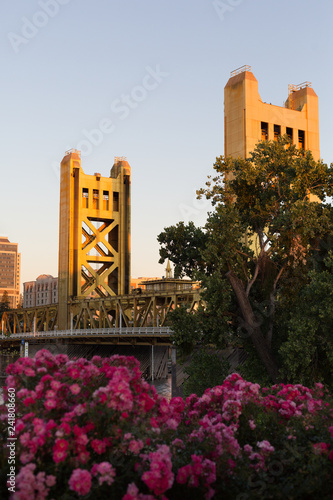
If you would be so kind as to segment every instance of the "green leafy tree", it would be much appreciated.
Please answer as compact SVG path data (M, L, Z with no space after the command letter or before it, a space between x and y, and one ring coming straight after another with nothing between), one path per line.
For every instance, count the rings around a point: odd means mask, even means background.
M288 338L281 346L280 351L283 362L282 369L288 381L305 385L312 385L313 381L324 382L333 390L333 252L329 252L324 261L326 269L319 272L311 271L309 275L310 279L309 283L304 287L299 295L288 324Z
M187 225L180 221L176 226L170 226L158 235L157 239L161 246L160 251L160 258L159 262L162 263L169 258L175 264L174 273L174 277L182 277L187 276L192 279L196 272L204 270L205 266L200 250L206 246L207 236L201 228L197 228L192 221Z
M261 141L247 159L218 157L214 166L216 173L198 193L211 201L215 209L210 213L204 229L205 239L196 246L200 268L195 268L194 276L201 279L208 305L208 312L213 315L217 311L219 325L215 331L215 338L222 337L231 344L248 346L274 383L278 378L280 361L279 356L279 339L276 330L277 310L283 302L284 295L289 297L288 307L293 304L301 287L306 281L312 258L322 238L333 234L333 222L332 207L325 203L326 196L332 196L333 178L333 169L320 161L316 162L309 151L298 150L283 137L276 141ZM184 271L190 266L186 252L181 253L181 234L175 250L169 237L171 233L166 227L163 243L168 252L168 257ZM192 225L190 240L195 243L194 230Z
M10 302L8 294L9 293L5 290L2 296L2 298L0 304L0 318L4 312L9 310L10 308Z
M192 357L189 365L183 371L190 377L184 382L183 391L185 397L186 397L194 393L200 396L204 393L207 388L211 388L222 384L226 377L227 377L230 366L229 362L220 354L204 347L204 348L197 350Z

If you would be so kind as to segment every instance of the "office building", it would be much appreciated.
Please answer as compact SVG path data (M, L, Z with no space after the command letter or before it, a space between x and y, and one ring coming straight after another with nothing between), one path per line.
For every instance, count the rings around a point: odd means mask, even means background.
M0 301L2 298L6 290L8 296L10 308L15 308L19 305L20 297L20 283L21 261L21 255L18 251L18 243L11 243L8 238L2 236L0 239Z

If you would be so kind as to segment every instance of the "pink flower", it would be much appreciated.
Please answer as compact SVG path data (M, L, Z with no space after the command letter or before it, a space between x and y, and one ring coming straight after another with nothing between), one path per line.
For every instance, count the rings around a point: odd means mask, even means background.
M30 452L29 453L24 451L25 452L22 452L20 456L20 460L22 464L26 464L30 462L34 458L34 454Z
M254 430L256 428L256 424L255 424L254 420L249 420L248 422L251 429L252 430Z
M53 475L48 475L45 482L48 487L52 487L53 486L56 484L56 477Z
M102 462L102 463L94 465L91 470L92 475L95 476L100 473L99 481L98 479L100 485L104 483L105 482L109 485L110 485L114 482L114 478L116 474L115 470L109 462Z
M73 395L76 395L80 393L81 389L79 385L78 384L74 384L69 387L69 388Z
M130 451L135 454L137 454L140 452L144 445L142 441L143 440L137 439L139 440L131 440L128 447L129 451Z
M30 440L30 433L28 432L26 432L22 434L19 439L20 439L21 444L25 447L27 446Z
M46 399L44 403L44 407L48 410L52 410L52 409L56 408L57 404L55 399Z
M29 367L24 370L25 375L31 377L35 376L35 370L33 370L33 369Z
M84 433L81 434L77 436L75 441L77 445L85 446L87 444L89 440L86 434Z
M68 374L71 378L76 379L80 378L80 371L77 367L73 366L70 366L67 371Z
M179 424L174 418L169 418L165 423L165 427L172 430L176 430Z
M128 486L126 494L122 497L122 500L156 500L156 498L155 497L151 495L147 495L140 493L135 483L130 483ZM161 500L165 500L165 499L164 495Z
M82 496L86 495L90 492L92 480L91 479L91 475L89 471L84 469L77 468L73 471L68 483L71 490L75 491L78 495Z
M57 391L62 385L62 383L60 381L56 380L52 380L51 383L51 388L55 391Z
M260 442L257 442L257 446L262 450L262 452L268 453L276 451L275 450L275 448L266 440L264 440Z
M192 470L191 465L185 465L178 470L176 481L180 484L186 484L189 477L190 477Z
M329 450L329 446L327 443L321 442L313 445L314 453L318 455L321 454L328 454Z
M90 444L93 449L97 454L101 454L105 452L106 448L106 444L102 441L97 439L93 439Z
M56 464L65 460L67 456L67 449L69 445L68 441L64 439L56 439L55 444L53 447L53 459Z
M90 454L87 450L83 450L79 452L77 457L78 457L79 464L80 463L85 464L89 461L90 455Z
M149 453L150 466L150 470L145 472L142 476L142 479L155 495L162 495L167 489L171 488L174 481L174 475L172 472L172 466L170 448L166 445L159 445L157 451Z

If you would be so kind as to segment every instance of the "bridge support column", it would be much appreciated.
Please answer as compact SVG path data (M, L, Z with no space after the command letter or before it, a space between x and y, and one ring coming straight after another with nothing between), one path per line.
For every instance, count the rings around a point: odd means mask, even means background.
M172 346L171 353L171 397L175 397L182 396L182 392L181 387L177 387L177 361L176 348Z

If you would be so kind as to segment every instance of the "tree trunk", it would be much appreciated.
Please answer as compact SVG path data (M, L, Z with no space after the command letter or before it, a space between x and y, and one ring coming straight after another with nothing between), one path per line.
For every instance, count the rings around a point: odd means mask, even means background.
M273 382L276 383L278 376L278 369L275 361L269 349L266 341L261 331L260 326L256 320L252 307L246 294L244 286L241 280L235 275L233 271L229 271L226 275L230 283L235 294L245 322L246 328L257 352L265 367Z

